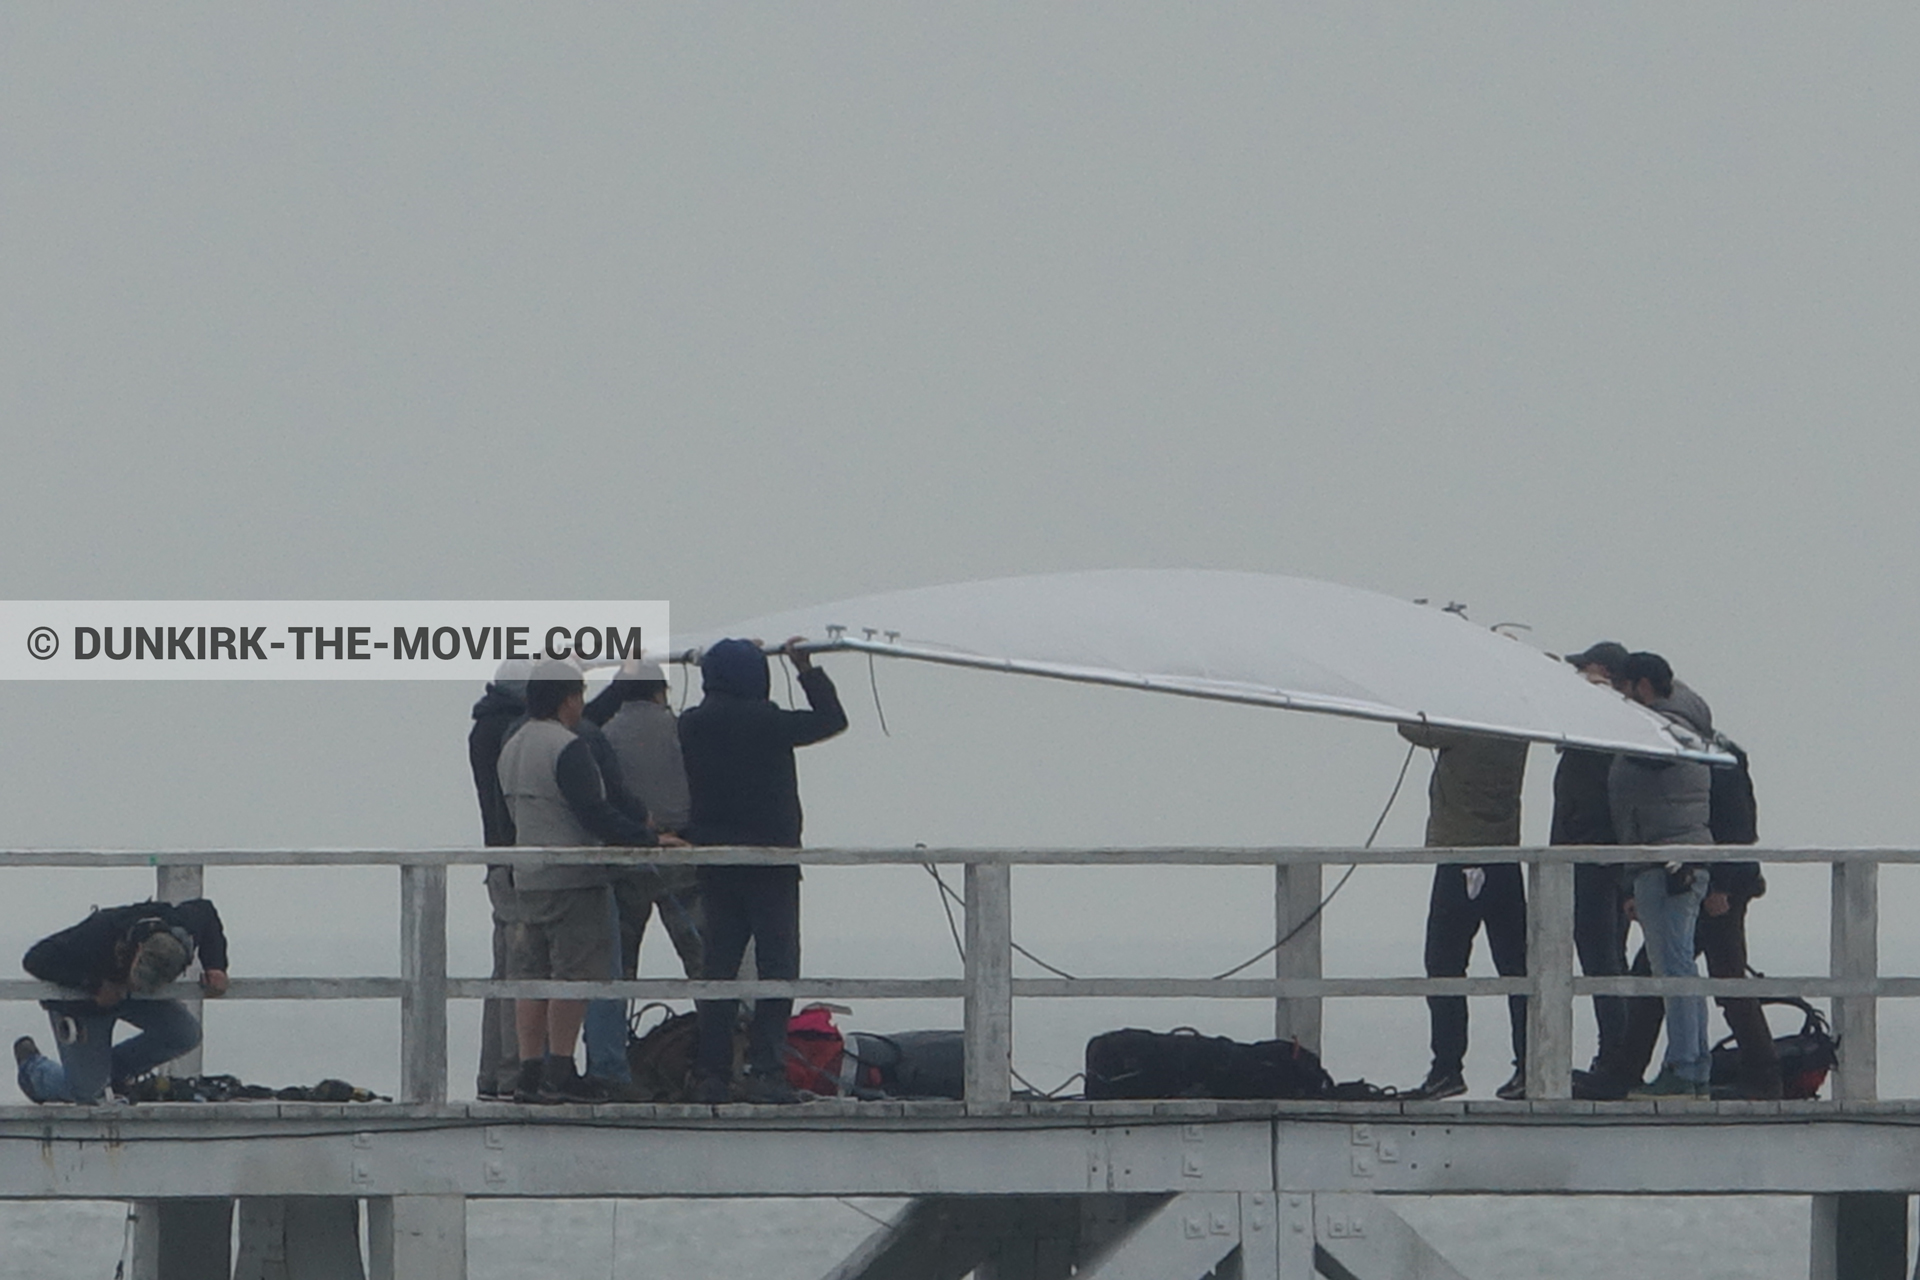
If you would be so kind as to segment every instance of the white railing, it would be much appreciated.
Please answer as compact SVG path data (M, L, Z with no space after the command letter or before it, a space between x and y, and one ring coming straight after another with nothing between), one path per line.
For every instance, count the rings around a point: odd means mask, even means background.
M989 1109L1011 1098L1012 1004L1015 998L1244 998L1276 1001L1276 1032L1317 1048L1324 998L1528 995L1527 1088L1531 1099L1569 1098L1575 1001L1593 995L1793 996L1831 999L1833 1028L1842 1043L1834 1097L1845 1102L1876 1098L1877 1003L1880 998L1920 998L1920 977L1881 977L1878 972L1878 867L1920 861L1920 849L1563 846L1472 850L1307 848L781 850L705 848L677 856L708 864L863 866L944 864L964 867L965 963L960 979L825 978L725 982L658 979L589 983L451 977L447 971L447 868L462 865L657 861L660 851L530 849L104 852L0 851L0 866L55 868L155 867L160 897L177 902L200 893L206 867L397 866L401 877L401 976L234 978L225 1000L398 999L402 1005L401 1098L412 1103L444 1103L447 1095L447 1000L485 998L955 998L963 1000L968 1105ZM1832 880L1829 974L1825 976L1754 979L1577 977L1573 966L1573 865L1655 862L1679 857L1696 862L1830 863ZM1016 866L1117 866L1121 865L1273 866L1276 876L1275 939L1293 937L1276 952L1272 978L1014 978L1011 869ZM1322 870L1326 865L1524 862L1529 878L1528 976L1511 978L1344 978L1323 976L1321 959ZM0 980L0 999L43 999L64 993L40 982Z

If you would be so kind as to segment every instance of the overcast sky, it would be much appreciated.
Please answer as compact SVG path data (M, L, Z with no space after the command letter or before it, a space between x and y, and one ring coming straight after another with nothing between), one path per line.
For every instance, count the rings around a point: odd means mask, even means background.
M0 20L0 414L6 429L6 598L664 598L687 627L868 591L1015 573L1122 566L1198 566L1297 574L1466 605L1558 652L1604 637L1665 652L1752 753L1770 842L1913 845L1917 534L1920 18L1912 8L1627 4L1602 7L805 6L350 8L9 6ZM883 665L891 739L878 733L862 662L833 659L855 726L805 757L811 843L1356 843L1367 833L1401 758L1389 728ZM445 846L479 839L462 742L474 689L450 685L12 685L0 847ZM1211 972L1262 944L1264 881L1200 876L1191 884L1033 877L1021 933L1093 971ZM216 877L236 927L236 971L366 971L343 939L394 930L386 879ZM815 973L951 965L933 894L906 873L809 877L808 957ZM1335 910L1330 964L1413 973L1424 880L1367 871ZM40 875L0 896L0 935L16 946L147 879ZM1824 907L1779 894L1755 910L1756 956L1785 970L1822 963ZM1418 1077L1425 1021L1407 1005L1395 1057L1334 1063L1337 1073ZM1526 834L1544 839L1550 752L1534 751ZM1418 842L1424 764L1381 838ZM1064 1076L1078 1047L1070 1037L1035 1070ZM1221 1028L1255 1031L1262 1014L1240 1007Z

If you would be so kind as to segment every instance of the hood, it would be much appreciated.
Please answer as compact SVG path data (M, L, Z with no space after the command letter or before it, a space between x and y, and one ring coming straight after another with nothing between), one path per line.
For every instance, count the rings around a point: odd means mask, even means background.
M1683 683L1676 679L1671 697L1657 700L1651 705L1651 709L1682 720L1698 731L1704 738L1711 739L1713 735L1712 715L1708 704L1696 693Z
M762 700L769 696L770 672L768 660L754 642L742 639L723 639L710 646L700 659L703 691L708 694L718 693L747 699Z
M473 705L472 718L478 720L498 715L520 716L525 713L524 684L515 689L496 683L491 683L486 686L485 694Z

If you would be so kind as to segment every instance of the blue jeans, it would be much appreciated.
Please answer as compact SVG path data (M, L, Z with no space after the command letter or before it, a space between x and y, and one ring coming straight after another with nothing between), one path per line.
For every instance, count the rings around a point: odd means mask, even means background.
M109 1084L120 1085L188 1052L201 1042L200 1024L182 1003L173 1000L127 999L109 1009L81 1001L50 1002L47 1006L61 1060L58 1064L42 1053L20 1064L17 1079L23 1093L37 1103L64 1101L91 1104L101 1101ZM115 1045L111 1040L118 1020L139 1028L141 1033Z
M1694 934L1700 906L1708 891L1708 871L1695 867L1691 887L1675 895L1667 892L1667 873L1662 867L1637 873L1632 883L1636 915L1641 925L1650 966L1655 977L1699 976L1695 961ZM1686 1081L1705 1084L1710 1076L1706 1005L1704 996L1670 996L1664 998L1667 1045L1664 1067Z
M588 1076L620 1084L631 1083L632 1079L626 1052L628 1035L627 1002L621 999L596 999L588 1003L583 1025ZM620 925L617 897L610 889L607 895L609 927L617 941ZM617 981L623 977L620 947L616 945L610 952L611 961L609 979Z

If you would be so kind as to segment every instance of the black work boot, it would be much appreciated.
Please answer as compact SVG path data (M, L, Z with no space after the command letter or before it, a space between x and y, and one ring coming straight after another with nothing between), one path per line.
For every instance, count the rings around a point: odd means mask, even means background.
M542 1059L525 1059L520 1063L518 1075L512 1094L513 1102L523 1105L552 1103L558 1099L548 1091Z
M750 1104L771 1105L791 1105L801 1101L799 1094L788 1080L784 1071L777 1068L771 1070L759 1069L749 1066L743 1074L741 1086L741 1100Z

